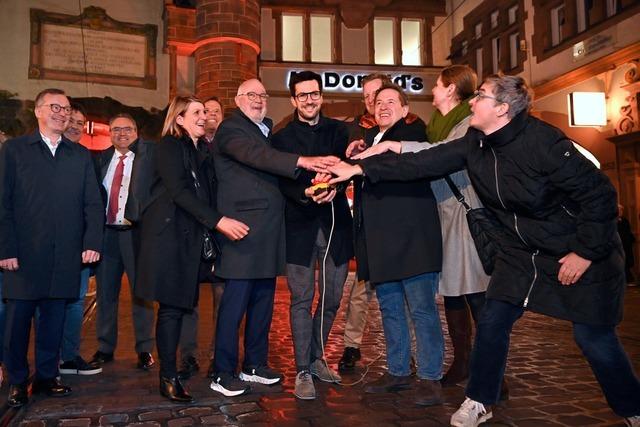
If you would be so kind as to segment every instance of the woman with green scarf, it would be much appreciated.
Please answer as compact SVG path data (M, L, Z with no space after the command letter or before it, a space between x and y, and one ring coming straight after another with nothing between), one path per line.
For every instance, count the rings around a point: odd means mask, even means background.
M454 361L441 381L444 386L457 384L467 378L472 334L471 315L476 322L484 304L489 278L484 272L466 222L466 211L456 198L444 178L431 183L432 190L437 200L442 230L443 248L443 263L439 286L439 292L444 298L446 320L454 351ZM354 158L361 158L391 150L397 153L414 152L432 147L436 143L444 143L461 137L467 132L471 112L468 102L477 86L477 75L470 67L463 65L452 65L442 70L432 91L433 97L433 104L436 108L427 127L427 136L430 143L407 141L400 142L388 141L377 144ZM466 171L462 170L449 176L472 208L480 207L481 203L471 185Z

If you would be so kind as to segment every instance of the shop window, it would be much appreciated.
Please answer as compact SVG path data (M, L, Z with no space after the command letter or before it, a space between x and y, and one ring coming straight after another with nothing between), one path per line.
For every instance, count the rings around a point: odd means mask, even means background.
M394 20L391 18L375 18L373 27L374 35L374 60L375 64L392 65L394 64Z
M518 59L519 53L519 33L514 33L509 36L510 65L510 69L513 69L517 67L519 63Z
M565 10L564 5L561 5L552 9L551 10L551 36L552 46L557 46L563 39L563 32L565 21L564 14Z
M311 15L310 19L311 31L311 62L332 62L332 51L333 41L332 37L333 33L332 16Z
M500 55L500 41L499 37L497 37L492 39L492 67L493 73L498 73L499 69Z
M303 15L298 15L282 14L282 59L285 61L293 61L302 62L304 59L304 42L303 19Z
M510 25L516 22L517 18L518 9L518 5L515 5L508 9L508 24Z
M421 21L415 20L403 19L401 23L402 65L410 65L417 66L422 65L421 50Z
M476 72L478 77L478 81L482 81L483 77L483 50L483 48L476 49Z
M491 26L492 29L497 28L498 24L499 16L499 10L494 10L496 11L492 12L490 16Z
M482 22L480 22L475 25L475 38L477 39L481 38L482 34Z

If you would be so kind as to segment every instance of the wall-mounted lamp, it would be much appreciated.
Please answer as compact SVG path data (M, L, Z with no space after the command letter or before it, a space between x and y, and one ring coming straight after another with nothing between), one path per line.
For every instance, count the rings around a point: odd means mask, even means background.
M606 100L604 92L573 92L568 94L569 125L572 127L585 126L605 126L607 123Z

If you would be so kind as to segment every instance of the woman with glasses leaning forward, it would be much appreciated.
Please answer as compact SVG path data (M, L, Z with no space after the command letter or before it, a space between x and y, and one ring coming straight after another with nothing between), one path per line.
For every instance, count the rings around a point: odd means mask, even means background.
M466 168L472 183L484 205L498 218L505 231L498 241L499 247L494 270L488 287L486 304L479 321L471 362L465 401L451 419L452 426L476 426L492 417L491 406L497 402L506 363L512 327L526 309L572 322L575 340L589 363L611 408L633 426L640 425L640 384L615 332L615 327L622 319L624 283L624 268L621 244L616 231L616 192L609 179L581 154L560 130L529 115L531 96L526 82L521 77L492 75L486 78L471 103L470 129L463 138L421 152L399 155L387 153L376 159L366 159L367 153L361 153L359 165L340 164L330 168L337 177L332 182L342 181L363 173L370 182L385 180L409 180L438 177Z

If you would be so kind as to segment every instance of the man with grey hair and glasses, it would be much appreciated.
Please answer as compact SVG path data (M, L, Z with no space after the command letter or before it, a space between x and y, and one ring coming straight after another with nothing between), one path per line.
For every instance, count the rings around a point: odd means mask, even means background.
M29 368L27 358L32 318L38 309L35 346L36 369L32 392L59 397L71 394L71 389L58 380L58 360L67 300L78 299L82 264L99 261L102 244L102 204L89 150L63 137L72 110L64 91L57 89L44 89L35 99L35 115L39 126L34 133L7 141L0 154L0 268L4 270L3 297L7 299L4 347L7 351L4 358L10 385L7 405L15 407L28 403Z
M325 171L327 166L334 164L340 159L333 157L307 157L279 151L272 147L271 136L272 121L266 117L268 96L262 83L256 79L249 79L239 86L235 100L238 109L221 123L216 134L213 154L217 181L217 208L220 213L238 219L249 226L249 234L235 242L220 236L221 255L216 258L215 274L225 280L225 288L219 309L214 360L214 373L211 389L226 396L236 396L249 391L248 382L272 385L281 381L282 376L267 366L270 328L273 310L276 276L283 274L285 265L284 200L279 188L278 176L296 178L300 168L315 171ZM246 312L245 355L239 380L235 376L238 359L239 325Z

